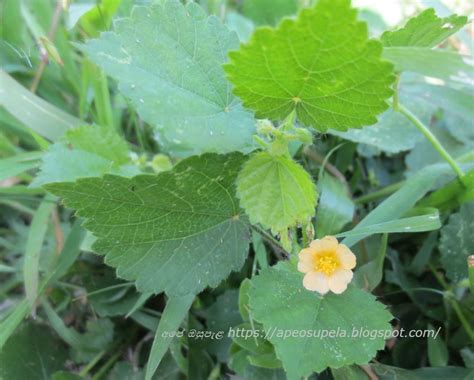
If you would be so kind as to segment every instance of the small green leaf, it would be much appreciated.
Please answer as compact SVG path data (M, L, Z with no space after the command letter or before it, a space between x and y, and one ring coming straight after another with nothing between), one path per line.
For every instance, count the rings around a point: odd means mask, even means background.
M373 358L378 350L384 347L383 333L391 331L390 321L392 317L382 304L378 303L373 296L351 285L342 295L330 294L323 297L304 288L302 284L303 276L288 261L264 271L252 279L253 286L250 290L250 301L253 318L262 323L271 343L275 346L277 357L281 360L289 378L298 378L309 375L313 372L320 372L327 367L337 368L351 364L365 364ZM374 338L357 336L357 332L362 330L378 331L383 335ZM309 332L316 336L294 337L286 337L282 336L286 331ZM314 334L322 334L323 331L332 331L333 336L322 337ZM335 336L337 330L339 336Z
M230 62L224 66L230 80L234 86L234 93L242 99L245 106L254 110L258 118L265 118L282 120L295 110L298 118L302 123L323 132L330 128L343 131L348 129L373 124L377 121L376 116L388 108L386 101L392 94L391 85L394 79L392 67L389 63L381 60L382 45L377 41L368 40L367 25L363 22L357 21L357 11L351 8L349 0L320 0L314 8L303 10L296 19L284 19L276 29L262 28L256 30L249 43L242 45L240 50L229 53Z
M244 155L236 153L224 156L208 154L183 160L172 170L155 175L139 175L131 179L107 174L102 178L91 178L81 179L73 183L61 183L46 185L47 189L63 197L66 206L77 209L78 215L87 218L84 226L98 238L93 246L94 252L105 255L105 263L116 268L119 277L129 280L136 280L138 291L158 293L164 291L169 295L197 294L208 286L216 286L234 270L240 269L247 255L250 236L246 219L239 208L234 192L234 182L244 160Z
M116 132L111 129L106 127L92 126L87 125L68 130L65 135L65 139L73 148L96 154L111 161L116 165L120 165L129 162L129 151L125 140L119 136Z
M142 118L156 129L158 141L170 152L181 155L188 155L209 152L225 153L237 150L248 152L253 149L254 118L250 112L244 110L240 102L232 93L221 66L226 60L227 51L238 47L239 41L236 34L230 31L214 16L208 17L199 5L191 2L185 7L177 1L164 1L162 5L156 4L148 7L140 6L134 7L131 17L117 20L114 32L104 32L99 39L88 41L82 48L95 63L102 67L106 73L118 81L120 91L130 100Z
M300 223L305 223L314 215L317 197L316 188L309 175L302 167L287 156L273 156L266 152L259 152L251 157L244 165L237 181L237 193L242 205L254 225L260 223L263 227L271 229L275 234Z
M251 286L251 281L247 278L242 281L240 285L238 302L239 310L241 316L244 321L249 321L250 318L249 313L249 298L248 293Z
M254 21L257 25L276 25L283 17L292 15L296 13L298 4L298 0L244 0L242 9L242 13Z
M474 202L470 202L462 205L459 212L451 215L448 224L441 229L441 235L439 248L441 253L441 261L449 279L456 282L468 277L467 262L467 257L473 253L474 241Z
M435 46L442 42L447 38L455 33L468 23L468 17L453 15L443 18L439 18L436 14L434 9L430 7L416 16L409 19L404 27L393 31L387 31L383 33L380 39L384 46L411 46L426 47L430 48Z
M129 151L126 142L115 131L105 127L87 125L68 130L63 138L58 142L50 146L49 150L43 157L43 161L38 174L32 182L33 187L41 186L47 183L73 181L81 177L101 176L106 173L115 173L125 175L139 174L138 168L130 165L126 165L129 161Z
M83 151L68 148L65 143L60 142L51 145L49 149L43 156L40 170L30 186L37 187L53 182L72 181L78 178L93 176L100 176L111 170L112 162L95 154Z

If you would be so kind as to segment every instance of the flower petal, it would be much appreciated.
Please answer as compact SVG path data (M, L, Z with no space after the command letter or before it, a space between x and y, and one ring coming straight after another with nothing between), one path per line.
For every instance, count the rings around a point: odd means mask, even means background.
M321 250L322 246L321 245L321 240L319 239L315 239L310 243L310 247L312 250L312 251L316 252L320 250Z
M302 250L301 250L298 255L300 261L311 262L313 261L314 254L314 250L310 248L306 248Z
M326 236L320 240L321 244L321 249L325 252L334 251L337 249L338 245L338 240L333 236Z
M339 245L336 252L341 263L343 268L348 270L353 269L356 265L356 257L352 252L347 246L343 244L339 244Z
M351 281L353 276L353 272L349 270L339 270L334 273L334 274L330 276L328 282L329 288L333 293L340 294L346 290L347 286L347 284Z
M305 275L303 281L303 285L306 289L319 292L322 295L326 294L329 290L328 282L328 278L323 273L317 272L310 272Z
M304 260L300 260L297 265L298 272L299 271L303 273L307 273L313 270L314 268L312 261Z

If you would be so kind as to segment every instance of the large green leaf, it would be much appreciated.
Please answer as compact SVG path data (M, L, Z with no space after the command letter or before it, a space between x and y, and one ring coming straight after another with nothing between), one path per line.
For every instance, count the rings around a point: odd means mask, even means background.
M159 140L167 150L179 154L197 154L203 152L215 152L222 153L237 150L250 151L253 144L254 120L252 114L243 109L238 99L232 95L221 65L225 62L227 51L238 47L239 41L236 34L231 32L214 16L208 17L198 5L193 3L183 6L177 1L164 1L162 5L135 7L130 18L121 19L116 22L114 32L103 33L99 39L90 40L83 48L92 60L103 68L106 73L118 81L120 91L129 98L143 119L154 126Z
M382 34L381 41L384 46L406 46L433 47L440 43L450 36L454 34L467 24L468 20L467 16L462 16L452 15L448 17L442 18L437 17L435 10L431 8L422 12L418 15L408 20L405 26L394 31L387 31Z
M468 276L467 265L467 257L473 253L474 241L474 202L470 202L462 205L459 212L450 216L449 223L441 229L441 236L439 249L441 253L441 260L446 271L447 276L454 281L458 281Z
M304 224L314 215L317 197L316 189L309 175L302 167L287 156L273 156L266 152L259 152L251 157L245 164L238 178L237 187L237 193L242 205L253 224L261 223L265 228L269 228L275 233L280 232L299 223Z
M391 331L390 321L392 317L382 304L378 303L373 296L351 285L344 293L337 295L332 293L322 297L316 293L304 289L302 283L303 275L295 270L293 265L287 262L263 271L252 280L253 287L249 290L251 311L254 319L262 323L269 339L275 346L276 352L290 378L297 378L308 376L313 372L320 372L327 367L338 368L351 364L365 364L373 358L378 350L384 347L384 336L374 338L355 336L354 331L367 330L385 332ZM316 337L283 337L284 331L312 332ZM332 331L333 337L317 337L324 331ZM334 336L337 330L339 336Z
M385 100L393 94L390 87L394 79L391 65L380 59L382 48L380 42L368 40L367 27L364 22L357 21L357 12L351 8L349 0L320 0L314 8L302 10L297 19L285 19L276 29L262 28L256 30L249 43L242 45L240 50L229 53L230 63L224 66L229 78L235 87L234 93L242 99L245 106L253 109L259 118L283 119L295 109L300 122L321 131L325 131L329 128L341 130L373 124L377 121L376 116L389 107Z
M84 226L98 238L93 247L96 253L105 255L105 263L117 268L117 276L135 281L140 292L165 292L170 295L181 295L199 292L208 286L217 286L231 271L240 269L247 255L250 236L245 218L241 212L234 194L234 182L244 159L243 155L236 153L224 156L208 154L183 160L173 170L155 175L140 175L130 179L109 174L101 178L85 178L75 182L51 184L46 186L48 190L63 197L66 206L77 209L78 215L87 219Z

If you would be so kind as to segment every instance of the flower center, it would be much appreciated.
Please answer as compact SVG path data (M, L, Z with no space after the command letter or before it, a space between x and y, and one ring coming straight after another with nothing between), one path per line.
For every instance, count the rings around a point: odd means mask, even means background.
M324 274L329 275L333 274L340 266L340 262L335 252L328 252L317 256L315 262L315 270L319 272L323 272Z

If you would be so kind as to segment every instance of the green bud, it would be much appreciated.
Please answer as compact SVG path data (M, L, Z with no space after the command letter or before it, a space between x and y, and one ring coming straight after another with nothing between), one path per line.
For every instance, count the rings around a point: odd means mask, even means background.
M169 157L163 154L158 154L153 157L153 158L150 165L155 172L158 173L170 170L172 169L173 165Z
M313 137L311 133L308 129L304 128L296 128L294 132L294 133L298 140L302 142L303 144L308 145L312 144L312 141Z
M268 135L272 134L275 130L275 128L271 122L272 121L265 119L261 119L263 120L257 120L257 126L256 124L257 133L263 135Z

